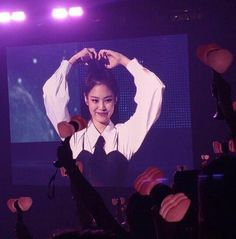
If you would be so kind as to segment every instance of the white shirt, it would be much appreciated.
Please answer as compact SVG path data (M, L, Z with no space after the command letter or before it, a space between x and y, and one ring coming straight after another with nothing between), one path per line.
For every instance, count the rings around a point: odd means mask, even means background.
M164 88L166 87L157 76L152 72L140 65L136 59L132 59L127 66L127 70L133 75L136 88L136 94L134 100L137 104L135 112L127 122L114 125L111 121L102 134L105 140L105 144L104 148L107 154L118 149L129 161L132 156L139 148L152 125L153 125L160 115ZM60 66L57 70L46 82L43 87L43 97L47 115L52 123L57 133L57 124L62 121L70 121L70 117L67 106L69 99L69 95L67 78L71 65L68 61L63 60ZM73 158L76 159L78 155L83 149L83 139L84 141L84 149L92 153L94 152L94 146L100 134L90 120L87 128L77 132L70 138L70 146L73 153Z

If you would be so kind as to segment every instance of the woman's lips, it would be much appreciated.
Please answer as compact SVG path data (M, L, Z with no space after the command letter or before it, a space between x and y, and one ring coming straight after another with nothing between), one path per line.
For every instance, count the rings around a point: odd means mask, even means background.
M108 115L108 113L106 112L96 112L97 115L104 117Z

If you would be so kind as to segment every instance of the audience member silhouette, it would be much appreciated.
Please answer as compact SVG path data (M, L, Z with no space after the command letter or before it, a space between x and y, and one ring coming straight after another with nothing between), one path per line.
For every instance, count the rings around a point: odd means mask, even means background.
M99 228L103 229L107 233L112 233L119 238L147 238L152 239L161 238L165 239L174 238L174 230L170 230L173 224L173 223L181 221L185 215L190 205L190 199L182 193L173 194L172 189L166 185L162 184L163 173L156 168L152 167L149 168L135 180L134 187L136 191L130 198L128 204L127 212L129 231L126 231L114 218L105 205L100 195L90 184L84 177L76 165L72 157L72 153L69 144L69 139L67 138L58 148L58 161L57 165L63 166L66 170L66 172L77 191L77 196L76 200L82 200L87 209L93 216ZM164 224L164 228L162 231L161 228Z

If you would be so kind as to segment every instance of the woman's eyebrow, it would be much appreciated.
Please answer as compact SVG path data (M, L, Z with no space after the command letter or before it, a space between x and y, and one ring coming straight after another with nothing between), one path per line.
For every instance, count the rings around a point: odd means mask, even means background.
M114 95L109 95L105 97L103 98L112 98L113 96Z
M110 98L114 97L112 96L114 95L109 95L104 97L103 98L103 99ZM99 99L101 97L95 96L90 95L92 96L89 97Z

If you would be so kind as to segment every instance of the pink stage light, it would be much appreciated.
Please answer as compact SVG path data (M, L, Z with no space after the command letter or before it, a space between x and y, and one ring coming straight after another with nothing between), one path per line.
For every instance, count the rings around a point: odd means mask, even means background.
M24 21L26 18L26 16L24 12L22 11L15 11L17 12L12 12L11 17L12 20L15 21Z
M11 18L11 16L9 12L0 12L0 23L6 23L10 22Z
M52 12L52 17L58 19L65 19L68 15L68 13L66 9L64 8L54 8Z
M73 7L69 8L69 15L72 17L79 17L83 15L83 8L78 6L79 7Z

